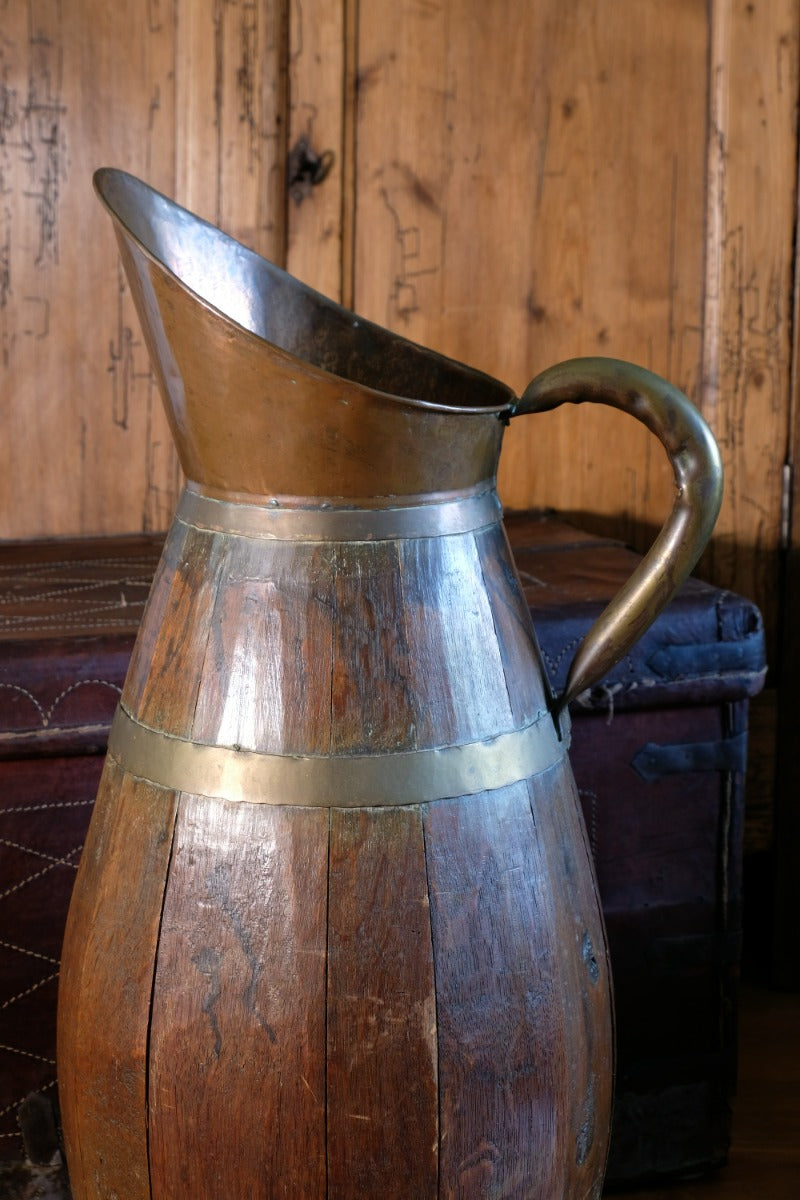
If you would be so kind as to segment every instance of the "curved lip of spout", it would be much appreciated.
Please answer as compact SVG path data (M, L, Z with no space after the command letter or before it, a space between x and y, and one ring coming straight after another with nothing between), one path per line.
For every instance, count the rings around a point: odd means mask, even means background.
M308 286L220 229L127 172L106 166L95 171L93 181L97 195L113 219L144 256L201 305L232 326L330 378L405 406L442 413L503 416L512 411L517 399L512 389L492 376L425 347L360 316ZM426 390L446 399L430 400L423 395ZM463 402L462 394L476 397L476 403ZM487 397L498 397L494 403L485 403ZM407 376L410 387L401 386Z

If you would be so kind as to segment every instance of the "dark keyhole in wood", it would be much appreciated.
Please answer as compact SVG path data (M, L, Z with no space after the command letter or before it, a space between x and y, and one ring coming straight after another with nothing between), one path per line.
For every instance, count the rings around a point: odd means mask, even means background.
M336 158L333 150L327 150L319 154L313 149L307 137L302 135L289 152L287 173L289 194L298 205L309 195L312 188L321 184L328 175Z

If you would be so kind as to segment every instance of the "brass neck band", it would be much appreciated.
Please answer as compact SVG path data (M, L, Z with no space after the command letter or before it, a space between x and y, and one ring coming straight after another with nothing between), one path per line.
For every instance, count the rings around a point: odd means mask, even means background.
M497 789L539 774L562 761L569 743L568 728L560 741L550 714L542 713L528 726L499 734L493 739L434 749L354 756L299 756L264 753L194 742L167 734L139 723L119 704L111 729L107 753L129 774L169 790L220 798L228 801L306 807L350 808L415 805Z
M432 537L466 533L497 523L503 513L496 492L492 489L479 494L430 503L383 508L283 507L279 503L260 505L219 500L187 487L182 495L176 515L177 521L200 529L259 539L312 542L393 540L400 538Z

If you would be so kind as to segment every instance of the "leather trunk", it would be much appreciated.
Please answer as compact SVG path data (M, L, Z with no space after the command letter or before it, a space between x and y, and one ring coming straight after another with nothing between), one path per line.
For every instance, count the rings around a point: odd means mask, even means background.
M741 940L741 862L748 700L764 683L764 642L760 615L752 603L693 579L688 582L655 625L607 678L573 705L572 759L599 879L615 981L618 1069L608 1186L707 1171L726 1161L735 1075L736 984ZM34 1152L31 1134L24 1143L18 1126L30 1107L21 1103L33 1093L56 1099L55 1020L59 953L71 888L102 765L107 735L163 539L159 535L5 544L0 554L0 1162L48 1155L48 1142ZM551 513L510 514L506 525L551 682L556 690L563 684L575 646L639 559L620 543L589 535Z

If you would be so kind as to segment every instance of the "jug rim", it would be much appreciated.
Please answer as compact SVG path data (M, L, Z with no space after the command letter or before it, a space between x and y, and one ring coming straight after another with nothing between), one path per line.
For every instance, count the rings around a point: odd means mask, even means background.
M108 213L145 257L206 309L216 314L246 335L298 361L329 379L344 382L365 392L412 408L451 414L511 416L519 398L510 386L490 374L423 345L362 316L307 284L213 223L187 208L135 175L121 168L107 166L96 169L93 175L94 190ZM380 388L332 370L298 354L247 325L186 282L136 230L128 212L109 193L115 181L121 182L126 189L147 195L208 232L222 243L234 248L252 265L274 277L300 297L312 303L320 310L406 350L431 366L443 369L472 387L481 386L506 397L502 402L488 405L448 403Z

